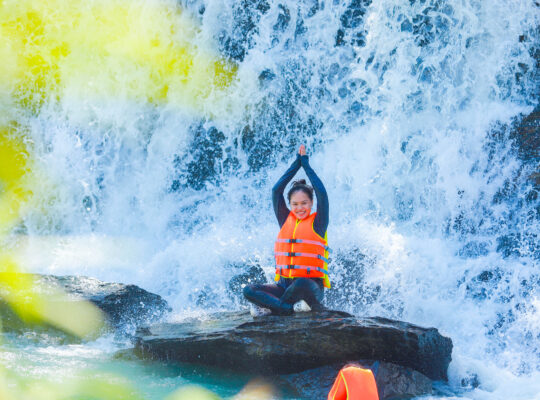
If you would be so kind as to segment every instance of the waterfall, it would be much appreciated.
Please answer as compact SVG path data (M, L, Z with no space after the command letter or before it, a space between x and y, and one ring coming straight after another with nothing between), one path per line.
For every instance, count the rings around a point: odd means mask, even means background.
M271 204L271 187L286 169L302 142L307 146L312 166L324 182L330 199L329 242L335 253L329 267L334 288L326 292L326 305L361 315L378 315L436 327L455 344L449 384L471 398L533 398L540 390L540 260L538 185L531 178L539 159L521 155L514 128L521 118L538 108L539 3L532 0L346 0L309 0L272 2L268 0L106 0L32 2L0 1L2 43L0 53L11 62L1 64L0 130L9 155L22 146L26 155L19 167L27 172L4 177L4 198L11 178L31 193L16 199L18 219L1 239L21 265L34 272L89 275L105 280L134 283L165 296L178 315L195 310L240 308L242 300L229 289L229 279L249 266L260 266L271 281L273 273L273 241L278 230Z

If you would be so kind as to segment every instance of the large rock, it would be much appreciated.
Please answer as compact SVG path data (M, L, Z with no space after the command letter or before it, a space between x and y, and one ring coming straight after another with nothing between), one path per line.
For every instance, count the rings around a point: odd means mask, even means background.
M76 301L86 300L93 303L104 312L110 325L116 329L126 331L137 326L154 322L165 314L170 309L166 301L158 295L149 292L134 285L127 285L119 283L106 283L90 277L42 275L32 275L35 279L35 291L45 296L59 289L66 293L69 300ZM0 314L2 318L4 331L11 331L20 332L29 329L44 329L49 330L53 328L21 321L6 303L0 297ZM0 276L0 287L2 281Z
M447 380L447 369L451 359L452 343L450 339L440 335L436 328L424 328L403 322L382 318L357 318L345 313L328 311L321 313L297 313L289 317L267 316L254 319L248 312L217 313L201 320L192 319L179 323L161 323L138 329L135 336L137 352L143 357L178 362L186 362L220 367L235 371L272 375L294 373L327 365L361 359L381 360L417 370L433 380Z
M410 368L403 367L395 364L383 362L379 362L373 369L377 385L380 400L402 398L408 398L420 396L432 393L432 381L424 375ZM276 385L281 388L286 388L294 394L307 399L325 399L330 390L339 371L343 367L343 363L321 367L294 374L282 375L273 380ZM354 362L366 368L371 368L374 362L367 360L359 360Z
M158 295L147 291L135 285L128 285L120 283L109 283L100 281L94 278L74 276L62 276L42 275L39 279L41 283L47 285L58 286L75 299L83 299L92 302L105 313L110 324L116 328L122 328L128 326L137 326L154 322L163 316L170 308L165 300Z

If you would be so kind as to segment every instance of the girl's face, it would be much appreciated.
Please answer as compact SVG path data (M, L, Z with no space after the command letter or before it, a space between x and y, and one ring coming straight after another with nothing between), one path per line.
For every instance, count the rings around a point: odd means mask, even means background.
M298 190L292 194L290 200L290 204L291 210L297 219L301 220L304 219L310 215L313 204L313 202L305 192Z

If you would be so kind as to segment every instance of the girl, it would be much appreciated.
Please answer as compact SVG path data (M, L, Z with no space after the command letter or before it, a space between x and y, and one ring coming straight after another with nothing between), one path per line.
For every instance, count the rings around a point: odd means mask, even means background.
M329 219L329 208L328 197L324 186L309 164L309 160L304 145L300 145L296 159L272 189L273 205L276 217L281 229L278 235L275 245L276 273L275 280L276 284L262 284L249 285L244 288L244 296L252 303L271 310L273 314L289 315L294 312L294 304L301 300L306 301L312 311L321 311L325 308L320 304L324 293L324 287L329 288L330 284L327 273L328 251L326 235ZM287 195L290 207L288 208L283 197L284 189L302 166L314 188L307 185L304 179L294 182ZM317 211L312 214L313 198L313 190L317 198Z

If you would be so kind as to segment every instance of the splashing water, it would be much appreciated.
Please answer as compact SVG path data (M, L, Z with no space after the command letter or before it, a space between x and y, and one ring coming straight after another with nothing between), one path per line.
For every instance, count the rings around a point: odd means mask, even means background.
M84 274L106 280L136 283L166 297L178 315L196 309L240 308L239 297L229 291L229 279L248 265L261 265L269 278L272 274L272 243L278 229L271 208L270 190L303 142L312 152L311 162L328 189L331 211L328 237L336 255L330 266L333 289L326 293L327 305L362 315L381 315L436 327L455 341L450 384L454 393L471 398L535 398L540 391L540 329L538 188L531 178L539 159L521 157L511 127L517 115L530 113L538 104L538 4L532 1L377 0L273 2L260 0L183 1L180 8L173 0L92 2L1 2L1 54L14 62L1 65L2 126L11 128L13 144L24 142L32 160L33 195L4 245L17 249L20 263L37 272Z

